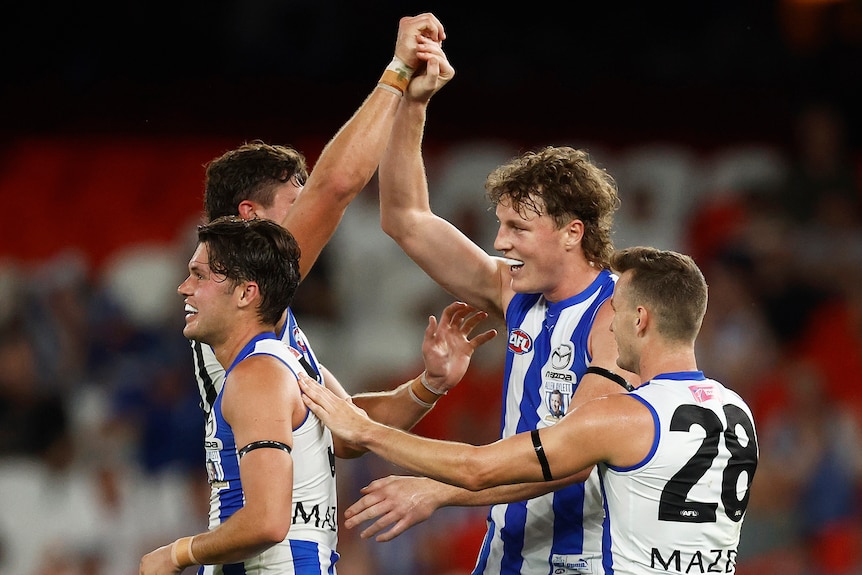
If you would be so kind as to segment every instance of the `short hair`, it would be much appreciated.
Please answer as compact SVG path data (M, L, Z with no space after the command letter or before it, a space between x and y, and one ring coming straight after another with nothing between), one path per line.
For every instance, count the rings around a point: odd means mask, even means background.
M264 323L275 325L291 302L300 280L299 265L300 249L295 239L286 229L275 223L264 219L244 220L235 216L226 216L198 226L198 241L206 246L211 271L224 276L235 285L245 281L252 281L258 284L261 298L257 313Z
M668 340L694 342L700 330L707 306L708 287L702 272L691 257L677 252L660 250L655 248L638 246L615 251L611 259L611 269L620 274L631 271L629 289L633 305L641 305L654 310L658 332Z
M207 163L206 168L204 202L205 216L208 221L225 216L238 215L238 206L242 201L249 200L257 202L266 208L272 207L276 187L296 177L300 185L304 183L308 175L304 156L296 150L287 146L266 144L258 139L229 151Z
M510 202L513 209L525 217L529 211L539 215L546 214L551 217L559 229L575 218L584 222L584 236L581 243L586 259L606 269L613 249L611 234L614 213L620 206L616 183L609 173L592 162L587 152L566 146L558 147L549 146L537 151L527 152L492 171L487 178L485 185L488 197L494 206L503 201Z

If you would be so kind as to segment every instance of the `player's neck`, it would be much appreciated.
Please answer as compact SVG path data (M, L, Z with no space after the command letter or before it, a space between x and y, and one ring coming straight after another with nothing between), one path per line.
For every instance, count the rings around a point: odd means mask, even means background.
M544 292L543 295L546 300L553 303L568 299L581 293L589 287L595 280L601 271L601 268L597 266L590 266L588 262L584 261L581 264L570 267L553 288Z
M226 369L230 367L236 359L239 354L250 341L262 333L270 332L274 332L276 326L263 324L258 321L254 321L238 326L234 326L228 332L224 340L212 346L213 351L220 364Z
M694 371L698 370L695 354L693 349L689 346L667 346L660 349L646 349L642 351L639 369L641 381L645 382L662 374Z

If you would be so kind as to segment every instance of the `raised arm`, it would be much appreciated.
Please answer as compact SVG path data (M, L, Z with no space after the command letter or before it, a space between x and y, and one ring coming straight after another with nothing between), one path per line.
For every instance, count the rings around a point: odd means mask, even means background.
M389 138L400 96L396 91L382 88L378 85L353 115L327 144L315 164L299 198L281 223L294 234L301 248L300 273L305 277L336 229L348 205L365 186L374 174ZM410 68L417 69L422 63L418 54L417 36L425 36L440 42L445 36L442 25L435 16L427 13L400 19L394 55Z
M456 298L485 311L494 317L502 318L505 307L503 288L502 264L490 256L453 225L431 211L421 146L423 138L428 100L431 92L421 90L415 78L406 97L400 102L389 142L380 164L379 179L382 229L399 244L403 251L435 281ZM435 73L444 79L453 75L454 71L438 45L434 57L429 59L426 68L427 76L432 79Z

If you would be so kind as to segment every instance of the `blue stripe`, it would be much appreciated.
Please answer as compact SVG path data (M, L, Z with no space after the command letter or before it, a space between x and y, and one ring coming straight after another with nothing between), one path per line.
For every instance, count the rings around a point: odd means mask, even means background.
M577 483L553 492L554 529L553 540L551 547L552 553L567 554L574 552L582 553L584 543L583 514L585 492L584 483Z
M222 569L223 575L245 575L246 573L244 563L235 563L231 564L226 564L222 565Z
M493 538L493 534L496 528L494 521L488 516L488 526L484 540L475 566L471 575L480 575L486 571L490 550L490 545Z
M605 470L599 464L599 479L602 496L604 512L602 547L602 563L605 575L614 575L613 555L612 552L613 542L611 536L610 514L608 509L607 500L604 482Z
M290 540L289 542L293 563L295 575L320 575L322 571L322 566L320 560L320 549L318 544L314 542L301 540ZM333 569L328 569L327 573L333 573Z
M500 531L500 538L503 543L503 553L500 574L504 575L508 573L519 574L523 563L522 553L524 541L523 537L527 511L527 501L512 503L507 506L505 514L505 525Z

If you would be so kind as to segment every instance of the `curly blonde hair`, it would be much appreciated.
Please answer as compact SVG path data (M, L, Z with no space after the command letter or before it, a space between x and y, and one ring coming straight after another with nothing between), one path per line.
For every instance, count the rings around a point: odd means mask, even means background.
M603 268L608 268L613 248L611 233L614 212L619 208L620 204L615 180L609 173L592 162L587 152L566 146L559 147L549 146L537 151L526 152L494 170L487 178L485 185L488 197L494 206L502 201L510 204L513 209L524 217L530 212L540 215L547 214L560 228L575 218L585 223L582 246L586 259Z

